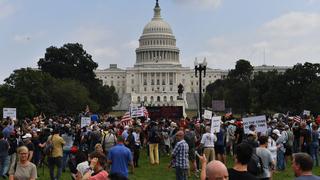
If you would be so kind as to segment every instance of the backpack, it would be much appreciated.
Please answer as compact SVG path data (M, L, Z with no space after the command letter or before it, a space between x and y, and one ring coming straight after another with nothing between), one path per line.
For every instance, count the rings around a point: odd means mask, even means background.
M262 174L264 172L263 167L263 163L261 157L259 157L256 153L256 149L255 149L247 166L248 172L256 176Z
M52 154L53 148L53 144L52 140L53 138L53 134L50 139L50 140L47 141L43 150L44 154L48 156L51 156Z

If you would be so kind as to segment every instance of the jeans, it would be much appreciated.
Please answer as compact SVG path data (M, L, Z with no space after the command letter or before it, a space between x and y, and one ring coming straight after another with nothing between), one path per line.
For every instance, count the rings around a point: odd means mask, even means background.
M2 176L6 174L8 170L9 164L9 160L10 160L8 155L6 156L0 156L0 176Z
M67 165L67 160L69 159L71 152L70 154L70 150L63 150L62 166L62 169L65 170Z
M176 180L187 180L188 178L188 169L184 169L179 167L175 167L176 169Z
M319 144L318 144L314 142L311 144L310 152L311 150L311 156L315 165L317 166L319 165L318 158Z
M277 153L277 170L281 170L279 171L285 170L285 152L284 152L280 150L278 150Z
M51 180L59 180L61 176L62 172L62 157L48 157L48 165L50 173L50 176ZM54 174L54 168L55 164L57 167L57 174L55 178Z

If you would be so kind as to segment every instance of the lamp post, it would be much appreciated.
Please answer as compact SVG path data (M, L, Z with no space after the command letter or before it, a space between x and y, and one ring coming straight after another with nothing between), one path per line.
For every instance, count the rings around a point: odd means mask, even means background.
M202 108L202 70L203 72L203 77L205 77L206 73L206 68L207 64L206 59L205 57L202 63L198 63L197 59L196 57L194 62L195 70L195 77L198 77L199 77L199 106L198 113L200 121L201 123L202 121L202 112L201 114ZM197 74L197 72L199 72L199 76Z

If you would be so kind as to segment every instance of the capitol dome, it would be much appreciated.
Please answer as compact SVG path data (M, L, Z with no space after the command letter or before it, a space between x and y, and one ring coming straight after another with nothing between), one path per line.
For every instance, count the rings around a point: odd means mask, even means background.
M172 34L172 30L169 24L166 22L161 18L159 19L152 19L152 21L147 24L144 28L143 31L143 35L151 33L159 33L164 34L162 33Z
M139 46L136 50L136 60L135 67L144 66L149 65L158 67L160 65L171 65L180 66L179 59L179 50L176 46L176 40L172 30L169 24L162 19L161 14L161 9L157 0L154 9L154 15L150 22L144 27L143 32L139 40Z

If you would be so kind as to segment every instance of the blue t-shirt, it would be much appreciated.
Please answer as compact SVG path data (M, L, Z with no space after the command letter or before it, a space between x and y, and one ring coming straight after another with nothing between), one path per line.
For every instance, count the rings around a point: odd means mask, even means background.
M111 173L118 173L124 176L128 177L128 165L132 160L132 158L131 151L126 147L122 144L117 144L117 145L111 148L108 154L108 160L110 160L112 161L111 168Z
M320 177L318 176L310 175L308 176L300 176L294 179L295 180L320 180Z

